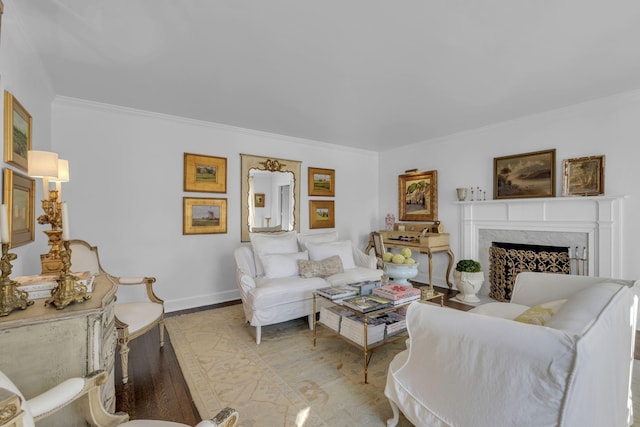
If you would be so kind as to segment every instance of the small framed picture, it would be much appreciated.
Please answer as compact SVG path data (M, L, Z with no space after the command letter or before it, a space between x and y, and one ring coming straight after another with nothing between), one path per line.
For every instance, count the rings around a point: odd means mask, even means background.
M203 192L226 193L226 167L227 159L223 157L219 157L186 153L184 153L184 191L195 192Z
M604 171L605 155L595 156L567 159L563 160L563 196L591 196L604 194Z
M27 154L32 145L32 117L28 112L12 94L5 90L4 95L4 161L26 172L27 170Z
M254 206L257 208L264 208L265 206L265 194L263 193L255 193L254 196Z
M311 200L309 203L310 229L323 228L335 228L335 219L334 200Z
M183 235L196 234L214 234L227 232L227 199L217 198L205 198L183 197Z
M556 192L555 179L555 149L546 150L494 158L494 199L525 198L548 197L555 197Z
M5 167L4 172L4 192L3 203L8 205L9 216L10 246L11 248L23 245L34 241L35 231L35 182L33 179L15 172L11 169Z
M309 196L322 196L335 197L335 170L331 169L325 169L309 167L308 170L308 190Z

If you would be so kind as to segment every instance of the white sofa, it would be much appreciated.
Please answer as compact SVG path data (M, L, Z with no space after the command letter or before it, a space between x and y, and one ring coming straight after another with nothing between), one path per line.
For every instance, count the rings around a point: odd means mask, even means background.
M352 245L351 241L339 240L337 232L309 234L296 234L296 232L276 234L251 234L252 244L238 247L234 253L237 268L236 273L236 281L239 288L246 319L251 325L256 327L256 343L261 344L261 327L301 317L308 316L310 328L313 324L313 303L312 294L314 290L332 285L341 285L370 280L379 280L383 271L376 269L376 256L368 255ZM340 256L343 271L324 277L300 277L297 266L298 259L320 262L333 254Z
M629 426L633 421L630 388L633 359L637 302L634 292L638 282L613 280L604 278L538 273L522 273L517 276L511 303L491 303L466 312L417 303L410 305L407 315L409 335L408 350L399 353L390 363L385 391L394 412L394 418L387 421L388 426L395 426L399 418L398 408L416 426L496 427L503 426L557 426L574 427ZM513 321L517 317L536 321L532 313L544 314L544 326Z

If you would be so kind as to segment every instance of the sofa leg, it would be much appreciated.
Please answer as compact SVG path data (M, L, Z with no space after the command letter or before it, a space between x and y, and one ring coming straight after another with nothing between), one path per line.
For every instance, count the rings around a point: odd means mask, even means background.
M261 326L259 325L257 326L256 327L256 344L260 344L261 342Z
M396 427L399 421L399 409L397 405L393 401L389 400L390 405L392 409L393 415L393 417L387 420L387 427Z

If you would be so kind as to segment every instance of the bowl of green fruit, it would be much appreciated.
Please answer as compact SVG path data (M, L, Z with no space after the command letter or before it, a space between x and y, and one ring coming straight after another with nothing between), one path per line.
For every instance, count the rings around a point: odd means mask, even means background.
M384 270L386 275L392 279L395 283L412 286L407 280L417 276L418 272L418 264L412 257L412 251L408 248L403 248L399 253L395 254L391 252L386 252L383 254Z

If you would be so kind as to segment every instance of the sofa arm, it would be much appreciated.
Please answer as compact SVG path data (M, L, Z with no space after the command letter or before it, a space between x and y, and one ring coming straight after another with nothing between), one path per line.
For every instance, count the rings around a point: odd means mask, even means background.
M366 254L358 248L354 247L352 248L354 263L358 266L373 269L377 269L377 261L375 255L370 255Z
M412 303L407 314L407 325L410 337L409 354L406 363L389 373L386 396L414 396L415 402L396 402L400 408L414 414L408 419L427 419L435 413L451 425L508 425L529 426L534 419L536 425L555 425L562 408L564 395L574 362L574 339L561 331L494 317L478 315L421 303ZM461 410L457 396L470 396Z

